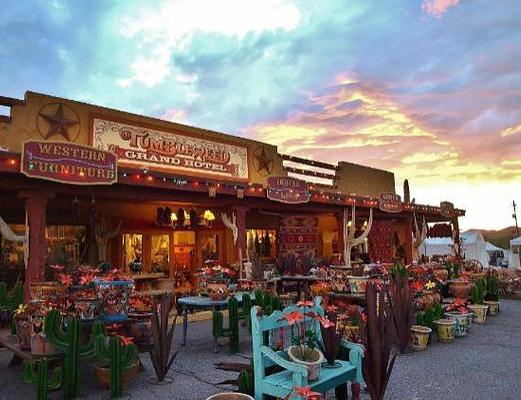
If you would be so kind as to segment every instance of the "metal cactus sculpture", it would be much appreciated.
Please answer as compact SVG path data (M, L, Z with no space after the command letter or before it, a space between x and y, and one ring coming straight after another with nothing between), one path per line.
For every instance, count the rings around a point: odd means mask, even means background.
M228 329L223 327L223 315L221 311L215 310L213 311L212 320L212 331L214 339L214 351L217 351L216 345L218 337L228 337L230 340L230 353L237 353L240 351L239 346L239 323L238 302L236 298L232 296L228 301L229 323Z
M356 213L355 206L353 206L351 212L351 220L348 220L349 216L349 213L347 208L344 209L343 218L343 227L344 249L344 261L347 267L351 267L351 249L355 246L363 243L368 236L372 226L373 218L373 209L371 208L368 222L363 232L359 237L355 237L356 229Z
M60 367L53 368L52 373L52 377L48 377L48 361L46 357L33 363L29 362L24 365L23 378L26 383L37 384L37 400L47 400L47 392L50 390L58 390L62 382L62 368Z
M80 381L79 364L80 359L93 357L95 354L95 341L96 337L104 333L104 325L100 322L95 322L92 327L91 335L87 343L81 344L80 340L81 332L81 326L80 319L74 318L67 320L67 327L64 331L62 327L61 314L55 310L51 310L46 317L44 330L48 340L53 344L61 349L65 350L64 370L64 399L74 398L79 395L79 385Z
M122 397L123 385L122 380L123 372L129 369L137 363L137 347L133 344L122 345L120 337L116 336L110 336L98 335L95 340L95 346L96 356L105 362L109 366L110 372L110 398Z
M419 249L420 247L427 237L428 229L427 225L424 218L423 219L421 230L418 225L416 214L414 212L414 226L415 228L413 234L413 260L420 261L421 256Z

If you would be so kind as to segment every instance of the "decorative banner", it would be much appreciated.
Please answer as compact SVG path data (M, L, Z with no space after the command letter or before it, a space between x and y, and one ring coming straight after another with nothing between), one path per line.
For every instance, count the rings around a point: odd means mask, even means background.
M102 119L94 118L92 132L92 145L97 148L114 152L118 156L118 160L121 165L141 168L146 167L150 169L183 174L191 176L200 176L211 177L228 180L248 182L249 178L248 159L248 150L245 146L217 141L203 139L189 135L181 131L169 132Z
M379 207L382 211L390 213L398 213L402 211L402 205L401 198L399 195L392 193L381 193L379 200Z
M279 253L282 255L293 253L302 256L306 254L315 254L319 237L318 224L318 219L316 216L300 215L291 215L280 218L279 241Z
M43 141L29 141L24 143L22 155L21 172L29 177L79 185L109 185L117 182L117 159L115 154L90 147L71 143Z
M456 215L453 203L446 201L442 201L444 202L440 202L440 212L442 216L448 218L452 218Z
M308 185L305 181L290 177L282 176L268 177L267 197L272 200L284 203L293 204L307 203L310 199L310 194Z

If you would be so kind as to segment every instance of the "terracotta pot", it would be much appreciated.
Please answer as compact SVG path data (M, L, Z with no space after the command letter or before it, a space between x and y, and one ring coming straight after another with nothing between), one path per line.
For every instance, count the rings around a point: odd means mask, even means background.
M209 297L213 300L223 300L227 298L230 294L227 281L217 281L215 282L209 281L206 286L207 293Z
M31 337L31 352L36 355L57 354L56 347L52 343L48 341L46 335L42 333L37 334L33 334Z
M228 393L221 393L213 395L207 398L206 400L255 400L250 396L245 394L239 393L230 392Z
M433 272L434 276L442 281L446 281L448 278L448 271L444 268L437 268L433 270Z
M51 281L45 281L43 282L34 282L30 283L30 297L32 301L38 301L43 302L52 301L56 300L59 296L67 294L67 288L59 283Z
M95 281L96 290L100 305L100 319L106 322L113 322L124 321L128 319L127 313L128 313L130 307L129 302L133 286L133 281L128 281L123 280L119 281Z
M466 282L462 280L453 280L449 281L449 289L454 298L467 298L470 294L472 290L472 285L470 282Z
M487 313L489 306L485 304L472 304L467 307L474 313L474 318L473 320L475 323L484 324L486 323L486 319Z
M426 349L429 339L430 334L433 330L425 326L417 325L412 325L411 328L411 335L412 337L411 348L416 351L422 351Z
M321 365L324 360L323 354L317 349L313 349L313 353L316 354L316 360L312 362L307 362L299 359L296 355L298 352L298 346L290 346L288 349L288 355L291 360L296 363L305 366L308 370L308 380L310 381L315 380L319 378L321 369Z
M81 321L88 322L95 320L98 316L99 304L98 298L76 298L74 301L74 306L75 312L77 317L79 317Z
M456 322L455 329L455 337L459 337L466 336L468 333L469 324L468 323L469 318L468 317L468 313L464 313L456 311L450 312L445 312L445 317Z
M452 320L446 319L441 319L433 322L435 323L437 336L439 342L448 343L453 342L455 335L455 328L456 322Z
M16 333L19 342L19 346L21 350L27 351L31 351L31 332L32 334L31 325L31 320L29 315L15 315Z
M106 366L98 364L95 364L94 366L97 379L103 389L110 389L110 381L111 379L110 368ZM134 364L132 364L130 368L122 372L122 385L125 390L128 386L128 383L136 376L139 370L139 361L136 360Z
M488 313L489 316L496 316L499 312L499 301L484 301L484 304L489 306Z

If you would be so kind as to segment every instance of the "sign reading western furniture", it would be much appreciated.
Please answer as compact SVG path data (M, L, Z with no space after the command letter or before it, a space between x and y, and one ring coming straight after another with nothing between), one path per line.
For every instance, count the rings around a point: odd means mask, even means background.
M115 154L90 147L71 143L44 141L29 141L24 143L22 155L21 172L29 177L55 181L65 183L81 185L109 185L117 182L117 159Z
M248 147L231 143L199 138L180 131L164 131L147 127L131 125L106 119L94 118L92 129L92 145L96 148L113 152L118 156L118 162L122 165L140 168L146 167L152 170L180 173L191 176L203 176L245 182L249 181L248 158Z
M398 213L402 211L402 205L401 198L399 195L392 193L381 193L379 199L379 207L382 211L390 213Z
M268 177L267 197L272 200L284 203L294 204L305 203L309 202L310 198L310 194L308 185L305 181L290 177L280 176Z
M440 213L443 217L448 218L452 218L456 215L453 203L446 201L442 201L444 202L440 202Z

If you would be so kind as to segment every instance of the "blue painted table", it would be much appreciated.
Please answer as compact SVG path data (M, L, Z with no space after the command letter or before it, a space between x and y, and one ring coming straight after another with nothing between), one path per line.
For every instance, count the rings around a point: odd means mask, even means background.
M197 296L190 296L188 297L183 297L178 299L178 304L182 305L183 309L182 313L183 319L183 340L182 345L185 346L186 344L186 339L188 323L188 310L209 310L213 311L217 310L226 309L228 306L228 298L221 300L213 300L209 297ZM242 302L242 298L243 292L238 292L233 296L235 296L239 304ZM250 295L253 301L254 295L252 292Z

